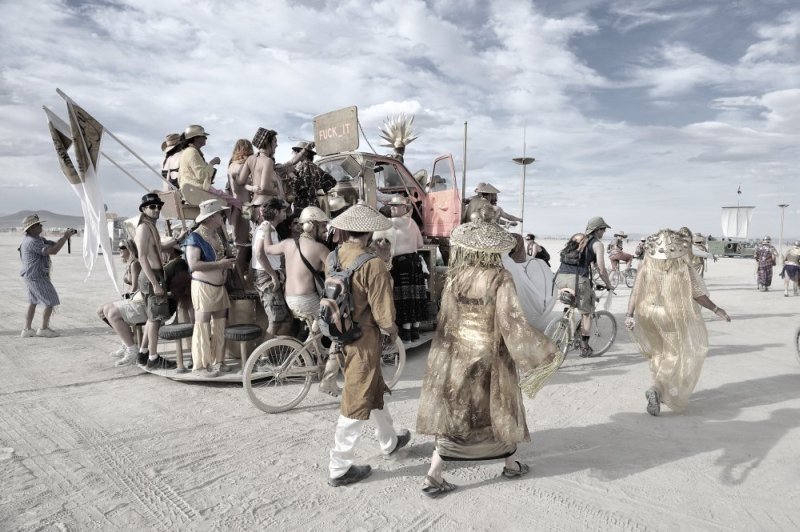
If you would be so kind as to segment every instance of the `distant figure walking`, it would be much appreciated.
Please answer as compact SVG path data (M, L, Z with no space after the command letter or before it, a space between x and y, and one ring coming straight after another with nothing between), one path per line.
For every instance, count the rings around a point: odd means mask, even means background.
M773 269L777 262L778 251L771 244L771 237L765 236L761 243L756 248L754 254L754 259L758 262L757 273L758 291L768 291L772 281L773 273Z
M60 304L58 295L50 279L51 255L57 254L71 236L78 232L74 229L67 229L61 238L54 242L40 237L43 230L42 222L35 213L24 218L22 222L22 229L25 235L20 247L20 254L22 265L20 273L26 284L29 305L26 314L24 327L21 333L21 337L58 337L58 333L49 328L49 323L54 307ZM45 306L42 316L42 325L35 333L31 327L37 304Z
M784 258L784 265L780 275L784 280L784 297L788 297L789 284L793 284L793 295L798 296L798 281L800 281L800 241L795 241L792 248L787 253Z

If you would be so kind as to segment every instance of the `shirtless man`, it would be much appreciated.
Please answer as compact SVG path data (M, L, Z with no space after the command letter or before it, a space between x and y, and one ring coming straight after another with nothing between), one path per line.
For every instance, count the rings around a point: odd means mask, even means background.
M235 268L235 259L224 257L224 249L218 230L225 224L221 213L227 209L219 199L204 200L200 205L200 213L196 219L198 227L186 240L186 256L192 278L191 285L192 302L195 312L195 322L192 339L193 374L211 377L217 376L218 372L228 370L224 365L224 332L230 303L225 286L225 276L227 271Z
M270 339L276 335L290 334L292 326L292 318L286 303L284 295L285 272L281 265L281 256L268 254L264 250L265 234L270 233L269 243L274 244L279 243L278 234L275 228L285 220L288 204L277 198L272 198L265 204L261 205L258 211L259 219L262 223L256 228L253 240L254 252L251 266L254 272L254 282L269 322L266 334L266 339Z
M287 239L273 245L268 234L264 239L264 253L285 256L287 275L285 289L285 300L290 310L298 317L311 321L315 320L319 312L320 296L316 287L315 277L322 277L329 250L323 243L326 239L328 218L319 207L307 206L301 213L299 220L303 225L303 232L297 240ZM336 357L330 357L320 384L320 390L335 396L340 392L335 381L338 370L338 363Z
M238 173L240 182L246 182L248 177L252 176L252 185L245 185L246 190L253 192L252 205L263 205L273 198L286 199L281 180L275 170L274 154L278 144L276 131L259 128L252 142L254 148L258 148L258 152L248 157Z
M162 250L174 247L183 237L183 233L176 239L172 239L162 242L155 224L160 215L163 202L155 192L143 195L139 209L141 215L136 229L134 241L139 253L139 262L142 270L139 276L139 289L144 298L147 318L141 345L135 362L140 365L146 365L148 369L174 369L176 365L175 361L168 361L158 355L158 334L161 324L170 317L167 294L165 289L166 283L162 258ZM119 366L129 364L134 360L126 354L116 365Z

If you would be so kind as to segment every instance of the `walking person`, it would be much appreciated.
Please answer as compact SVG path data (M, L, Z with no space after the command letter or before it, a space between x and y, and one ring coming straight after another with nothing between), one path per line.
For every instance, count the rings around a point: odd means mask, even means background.
M687 406L690 396L698 381L708 349L708 337L706 327L700 312L700 306L710 310L719 318L730 321L728 314L710 299L704 282L692 264L691 238L679 232L665 229L647 238L645 258L638 272L636 283L630 295L625 323L640 351L649 360L653 385L645 392L647 412L654 416L659 415L661 402L679 413Z
M70 237L78 232L74 229L67 229L57 241L52 241L41 237L43 230L42 221L35 213L24 218L22 222L22 229L25 234L20 247L20 256L22 263L20 274L25 282L28 305L25 317L25 324L20 336L24 338L34 336L50 338L60 336L50 328L50 321L54 307L60 305L60 300L50 278L51 262L51 256L57 254L63 247ZM44 305L41 327L35 333L32 327L32 323L37 305Z
M789 249L784 258L784 265L780 275L784 282L784 297L789 297L789 286L793 283L793 295L798 296L798 281L800 281L800 241L795 241L792 248Z
M430 467L423 483L422 492L431 498L456 488L442 477L444 460L504 460L503 478L513 479L527 474L531 468L516 458L517 444L530 441L521 389L531 398L558 368L557 347L542 333L528 324L517 294L512 275L502 267L502 257L515 247L515 238L495 224L481 220L456 227L450 236L451 248L450 264L441 301L440 322L431 346L421 392L417 417L417 433L436 436Z
M334 436L334 446L330 452L328 485L336 487L359 482L371 474L370 465L354 465L354 450L362 435L362 429L368 419L376 425L376 438L384 456L390 456L409 443L411 435L408 430L396 431L392 417L384 403L384 394L389 392L380 370L382 349L381 329L389 333L391 344L397 340L391 276L383 261L375 255L353 273L350 280L353 305L353 320L361 329L361 337L343 347L345 378L339 415ZM376 210L363 204L357 204L333 220L330 225L347 233L347 239L334 251L342 268L347 268L368 252L368 243L373 231L385 231L392 224Z
M777 262L778 252L771 244L771 237L765 236L761 243L756 248L754 254L754 258L757 262L757 282L759 291L768 291L772 281L774 267Z

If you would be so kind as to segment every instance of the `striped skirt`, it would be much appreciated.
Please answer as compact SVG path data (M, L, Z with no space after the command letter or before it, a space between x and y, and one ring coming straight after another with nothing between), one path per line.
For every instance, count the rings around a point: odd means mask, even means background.
M48 277L31 278L25 275L24 279L27 287L27 298L29 303L35 305L42 305L52 307L59 305L60 301L55 288Z

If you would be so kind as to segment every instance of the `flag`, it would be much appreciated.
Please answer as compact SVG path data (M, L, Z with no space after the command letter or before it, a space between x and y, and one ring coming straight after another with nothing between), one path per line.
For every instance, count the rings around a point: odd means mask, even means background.
M741 195L742 191L741 193L741 186L740 184L737 190L737 194Z
M102 251L106 269L117 293L121 293L118 284L111 243L109 236L105 205L97 177L97 163L103 131L103 126L84 110L66 97L69 118L69 128L76 161L78 166L76 179L74 166L66 153L67 144L64 140L66 124L51 112L47 112L51 130L64 173L80 201L85 223L83 243L83 258L88 271L87 278L93 270L99 249ZM63 156L55 137L65 146Z

